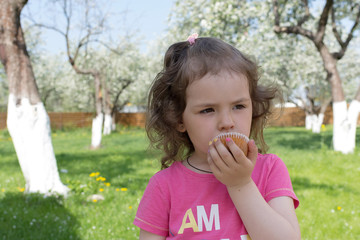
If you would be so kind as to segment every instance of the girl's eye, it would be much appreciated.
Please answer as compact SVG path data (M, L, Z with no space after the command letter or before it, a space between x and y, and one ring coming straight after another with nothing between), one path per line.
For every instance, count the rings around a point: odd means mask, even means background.
M241 109L245 108L245 106L240 104L236 105L235 104L234 109Z
M201 110L200 113L210 113L214 111L213 108L206 108L208 109Z

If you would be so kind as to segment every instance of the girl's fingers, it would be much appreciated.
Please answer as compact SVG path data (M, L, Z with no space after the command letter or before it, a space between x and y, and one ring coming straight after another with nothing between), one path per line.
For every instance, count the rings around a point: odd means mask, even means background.
M226 148L222 145L220 141L216 141L218 142L215 142L209 146L209 151L208 156L209 154L214 165L220 170L225 168L228 167L227 164L223 161L222 152L227 151ZM222 147L220 146L219 145L219 144L223 146Z
M235 143L231 138L230 138L226 140L226 143L229 148L232 155L236 162L239 163L240 163L242 158L243 160L245 156L246 157L244 153Z
M230 168L233 167L234 163L234 158L232 154L221 142L222 141L215 141L210 147L210 152L213 160L217 165L220 169Z

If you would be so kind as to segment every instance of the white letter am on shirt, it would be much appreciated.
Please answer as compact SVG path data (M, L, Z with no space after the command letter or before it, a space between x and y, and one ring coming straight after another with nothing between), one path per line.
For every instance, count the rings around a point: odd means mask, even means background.
M208 219L204 206L197 206L197 211L198 225L199 231L203 231L203 221L207 232L208 231L211 231L213 226L213 223L215 223L215 230L219 230L220 228L219 212L219 208L218 204L211 204L210 216Z
M185 229L189 228L193 228L193 232L202 232L203 230L203 223L205 226L206 231L212 231L213 227L214 224L215 226L215 230L220 230L219 208L218 204L212 204L211 206L209 218L206 213L205 208L203 205L197 206L197 224L192 211L191 208L187 210L183 218L182 224L179 230L178 234L183 234Z

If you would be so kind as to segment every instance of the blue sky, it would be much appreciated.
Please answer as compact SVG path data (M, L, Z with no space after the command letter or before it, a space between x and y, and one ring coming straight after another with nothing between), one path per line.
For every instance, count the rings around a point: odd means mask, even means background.
M175 0L109 0L112 8L111 10L122 13L118 19L125 20L127 28L133 31L138 31L137 36L143 39L141 49L145 51L147 43L153 40L160 34L166 30L168 17L173 4L174 4ZM50 22L54 19L53 12L44 9L47 3L48 5L48 0L33 0L28 2L26 7L29 9L24 9L26 14L28 10L35 18L40 19L42 23ZM57 53L65 50L65 44L61 36L53 31L43 30L42 39L45 44L44 48L53 53ZM115 26L118 23L112 22L110 23Z
M170 12L175 0L115 0L117 6L122 9L125 9L127 13L127 26L129 26L134 30L139 30L139 35L142 36L145 40L143 45L150 41L155 39L157 35L159 35L165 31L167 26L167 22Z

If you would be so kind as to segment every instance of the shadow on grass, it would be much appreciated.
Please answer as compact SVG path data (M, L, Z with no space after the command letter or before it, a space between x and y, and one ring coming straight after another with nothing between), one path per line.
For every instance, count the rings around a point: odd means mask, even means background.
M306 189L306 190L310 189L314 189L318 190L323 191L331 195L337 195L341 194L345 192L350 193L354 193L358 194L358 191L354 189L348 187L348 186L340 184L333 184L317 183L311 182L310 178L302 177L296 177L292 178L292 184L295 191L300 191Z
M77 219L63 207L61 198L51 197L44 198L42 195L36 194L9 193L0 199L0 239L13 240L33 240L45 240L50 239L55 240L60 239L77 240L81 239L77 235L77 229L79 226Z
M297 130L289 130L275 129L277 130L270 131L265 133L265 138L269 146L273 145L277 145L294 149L302 150L311 149L319 149L325 146L329 149L332 147L332 132L324 132L319 134L315 134L310 131L304 131L302 128L301 131Z

